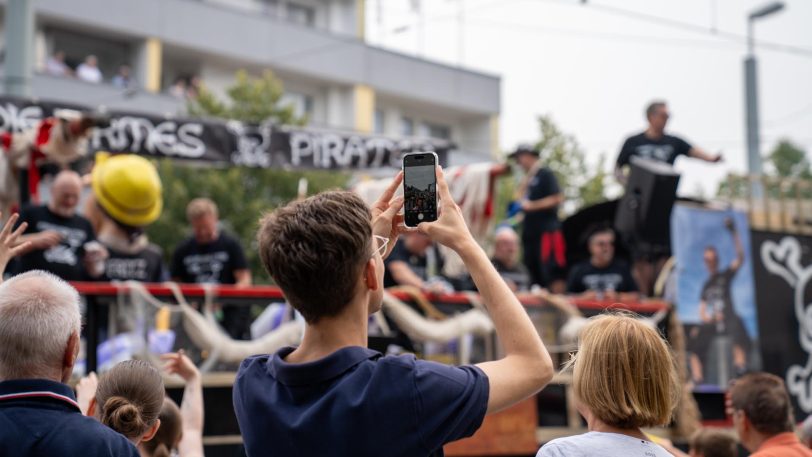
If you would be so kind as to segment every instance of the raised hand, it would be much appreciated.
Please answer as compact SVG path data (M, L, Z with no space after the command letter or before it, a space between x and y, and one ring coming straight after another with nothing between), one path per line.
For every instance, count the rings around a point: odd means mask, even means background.
M394 198L394 195L402 181L403 177L403 173L399 172L387 188L375 203L371 207L373 234L388 238L389 242L385 253L382 253L382 257L386 258L393 248L399 235L408 230L403 224L403 215L398 213L403 206L404 201L402 197Z
M30 242L19 243L19 239L21 235L27 227L27 223L23 222L16 230L12 231L13 227L19 219L19 215L15 213L9 219L0 231L0 282L2 282L2 276L9 261L16 256L21 254L27 250L30 246Z
M433 240L442 244L456 251L458 251L471 242L475 242L467 226L460 209L453 199L451 195L441 167L436 167L437 185L439 193L439 216L437 220L433 222L423 222L418 225L418 230L427 235Z
M176 374L178 375L187 382L193 379L200 377L200 372L188 356L186 356L183 350L178 351L180 352L161 355L161 360L165 362L164 369L168 374Z

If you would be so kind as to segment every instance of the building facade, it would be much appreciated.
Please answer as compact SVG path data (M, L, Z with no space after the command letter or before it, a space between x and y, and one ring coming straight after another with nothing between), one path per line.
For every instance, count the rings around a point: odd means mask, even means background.
M310 125L388 135L429 137L452 140L458 147L457 155L487 158L497 152L501 78L372 47L364 42L365 0L32 0L35 14L34 75L31 84L31 95L43 99L166 115L184 115L186 90L201 83L216 93L223 94L240 68L255 76L270 68L283 82L286 102L291 103L297 113L307 115ZM59 52L64 53L67 66L74 70L90 55L96 56L102 76L101 83L90 83L75 77L52 74L49 59ZM126 91L111 82L122 66L128 66L133 81Z

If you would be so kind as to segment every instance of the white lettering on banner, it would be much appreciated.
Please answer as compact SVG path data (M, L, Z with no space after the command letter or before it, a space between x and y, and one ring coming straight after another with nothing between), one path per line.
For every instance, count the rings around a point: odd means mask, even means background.
M43 112L41 107L37 106L30 106L19 108L11 103L0 104L0 131L5 132L9 131L14 132L20 132L26 130L33 129L40 122L43 117Z
M424 142L415 142L407 140L396 142L390 139L377 137L367 138L357 135L344 136L337 133L319 133L300 131L291 131L289 139L291 154L291 166L303 166L305 160L312 159L313 167L329 169L334 167L341 168L355 167L360 169L381 167L385 165L399 168L402 154L408 152L433 151L432 143Z
M804 267L800 264L802 248L797 238L793 237L784 237L780 242L766 241L760 246L761 261L768 271L781 277L794 289L794 309L799 329L799 341L802 348L808 355L805 365L796 364L789 367L785 379L788 390L796 399L803 412L812 413L812 304L806 304L804 295L812 276L812 265Z
M184 123L179 125L175 121L167 120L154 125L148 118L129 116L111 119L110 127L103 129L95 129L93 133L92 142L93 149L104 149L103 139L111 149L117 151L126 151L137 152L143 148L153 154L158 153L168 156L176 156L193 159L202 157L205 153L206 147L200 136L203 132L203 125L195 122Z

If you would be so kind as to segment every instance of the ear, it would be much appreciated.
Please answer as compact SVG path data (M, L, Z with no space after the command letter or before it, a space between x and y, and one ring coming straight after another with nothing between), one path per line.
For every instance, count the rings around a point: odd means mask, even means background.
M97 403L96 401L95 396L89 400L88 408L85 415L89 417L95 417L96 412L97 408Z
M62 382L67 383L70 379L74 365L78 357L80 346L79 332L73 332L69 338L63 355L62 370Z
M155 435L159 429L161 423L160 419L156 419L155 423L145 432L141 439L141 442L146 442L152 439Z
M366 263L364 269L364 276L365 284L370 291L374 291L381 287L381 285L379 282L376 270L376 264L377 260L374 258L370 258Z

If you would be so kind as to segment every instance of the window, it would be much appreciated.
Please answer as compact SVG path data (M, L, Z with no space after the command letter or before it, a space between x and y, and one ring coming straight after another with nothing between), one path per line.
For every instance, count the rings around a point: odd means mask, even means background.
M384 133L385 127L384 112L380 109L375 109L374 114L374 124L373 129L374 133L380 134Z
M307 94L295 92L286 92L282 97L280 101L280 105L289 105L293 107L293 112L296 117L301 117L306 116L312 120L314 105L313 97Z
M411 118L407 117L401 117L400 134L403 136L414 136L414 122Z
M420 130L420 136L428 137L432 138L449 140L451 137L451 129L449 126L445 125L427 122L422 122Z
M315 27L315 9L309 6L292 3L287 3L287 19L292 22L297 24L311 27Z

